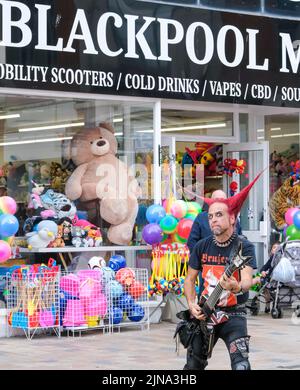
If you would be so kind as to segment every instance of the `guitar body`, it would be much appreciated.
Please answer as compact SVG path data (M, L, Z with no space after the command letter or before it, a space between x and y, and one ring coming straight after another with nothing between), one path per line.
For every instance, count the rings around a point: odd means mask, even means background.
M204 295L200 297L199 305L206 317L207 326L213 326L226 322L229 318L227 314L222 311L220 311L216 312L216 310L209 307L208 302L209 297L208 295Z

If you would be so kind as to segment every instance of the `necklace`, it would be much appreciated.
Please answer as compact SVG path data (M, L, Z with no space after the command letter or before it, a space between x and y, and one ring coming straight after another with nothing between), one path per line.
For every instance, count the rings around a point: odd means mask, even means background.
M234 232L228 240L224 242L218 242L215 236L213 236L213 241L216 246L221 247L228 247L234 240L237 236L238 235Z

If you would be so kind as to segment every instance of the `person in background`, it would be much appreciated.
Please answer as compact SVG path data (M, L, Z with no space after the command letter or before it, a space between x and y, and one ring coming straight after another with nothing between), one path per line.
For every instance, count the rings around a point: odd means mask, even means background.
M261 278L267 278L265 277L270 276L273 270L272 263L274 256L276 252L280 246L280 242L275 242L272 246L269 258L268 260L259 271L261 275L262 276L257 276L253 279L252 286L262 282ZM268 288L265 288L263 292L266 304L265 307L265 313L269 313L270 312L270 308L271 296Z
M196 243L200 240L207 237L213 235L209 225L208 216L208 211L204 211L199 213L194 221L187 243L187 245L191 253ZM212 193L211 199L226 199L227 197L225 192L221 190L217 190ZM236 226L236 231L238 235L241 235L242 233L241 227L239 222L237 219Z

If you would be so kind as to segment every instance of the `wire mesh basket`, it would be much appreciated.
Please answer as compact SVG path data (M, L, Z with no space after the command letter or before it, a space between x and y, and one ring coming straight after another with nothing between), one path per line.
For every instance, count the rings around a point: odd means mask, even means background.
M149 329L149 301L147 289L148 283L148 269L132 268L125 267L127 268L122 268L115 273L115 278L111 280L108 285L110 300L111 304L109 308L109 315L111 327L112 330L123 327L138 326Z
M58 266L50 268L46 266L39 266L38 269L33 267L29 268L20 268L10 274L7 274L7 299L8 321L9 328L18 328L23 330L27 338L31 339L38 330L53 330L57 336L60 336L60 328L59 319L60 315L59 294L59 286L60 272Z
M60 289L60 324L65 331L69 332L79 332L90 329L102 329L109 332L110 326L108 310L110 304L109 299L110 298L107 294L107 283L102 270L96 270L89 269L85 270L80 270L72 273L62 272L59 285Z

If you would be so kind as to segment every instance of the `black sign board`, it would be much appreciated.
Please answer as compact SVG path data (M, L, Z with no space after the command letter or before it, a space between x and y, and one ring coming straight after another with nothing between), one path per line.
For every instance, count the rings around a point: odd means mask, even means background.
M18 1L0 0L0 87L22 88L103 94L191 100L296 107L300 104L300 80L299 76L300 52L300 25L298 21L283 20L225 12L128 0L28 0Z

